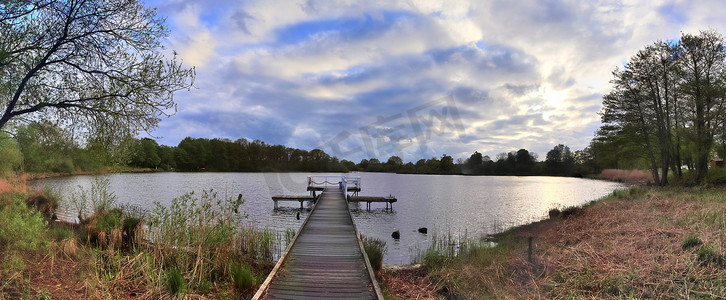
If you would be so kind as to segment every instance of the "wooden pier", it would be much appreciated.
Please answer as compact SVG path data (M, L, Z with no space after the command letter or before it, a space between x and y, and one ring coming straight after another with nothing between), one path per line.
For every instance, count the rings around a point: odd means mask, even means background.
M358 232L352 218L346 199L345 184L341 184L342 187L327 187L316 201L312 211L270 274L252 299L383 299L382 295L365 252Z
M371 207L371 203L375 202L379 203L383 202L386 203L386 210L389 210L389 205L392 211L392 206L394 202L398 202L396 198L392 196L386 197L364 196L348 196L347 198L348 202L366 202L368 211Z
M365 202L369 211L371 207L371 203L386 203L386 210L392 210L393 204L397 199L391 195L387 197L363 196L358 195L361 190L361 181L360 177L320 176L309 176L307 190L311 195L278 195L272 196L275 210L279 208L278 202L283 201L296 201L300 203L300 209L304 209L304 201L310 201L315 202L319 196L317 192L330 188L337 188L345 191L346 198L348 202ZM349 191L353 195L347 195Z
M289 195L279 195L275 196L272 196L272 200L274 201L274 208L278 210L278 202L281 201L298 201L300 204L300 209L303 209L303 203L306 201L314 201L316 200L316 196L310 195L293 196Z

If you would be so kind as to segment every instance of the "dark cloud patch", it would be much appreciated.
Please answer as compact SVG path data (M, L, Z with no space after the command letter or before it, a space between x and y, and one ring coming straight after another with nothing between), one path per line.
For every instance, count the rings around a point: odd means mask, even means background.
M534 84L517 84L507 83L501 86L508 91L511 94L519 97L536 90L539 86L540 85Z
M567 70L563 67L558 67L551 71L550 75L547 77L547 81L555 87L559 89L564 89L572 86L575 84L575 80L567 75Z
M248 34L251 34L247 24L248 20L254 20L255 18L244 10L240 9L230 16L232 23L236 28Z
M483 90L465 86L458 86L453 89L452 94L455 100L459 103L463 105L483 105L489 102L489 90Z
M501 45L491 45L487 44L484 50L476 47L463 46L446 49L428 51L428 53L437 64L459 64L475 68L483 72L524 73L537 73L534 69L536 60L533 56L529 55L520 49L513 48Z
M383 19L375 18L367 14L359 18L338 18L303 22L277 29L275 33L278 42L282 44L296 44L307 41L316 36L323 34L332 34L343 40L356 40L370 38L377 36L381 32L386 31L400 19L409 18L413 16L410 12L400 11L382 11Z
M543 118L541 114L529 114L527 115L521 115L511 116L506 119L497 120L490 123L486 128L495 132L510 132L513 130L521 131L520 130L526 131L533 130L528 127L532 121L532 125L542 125L549 124Z

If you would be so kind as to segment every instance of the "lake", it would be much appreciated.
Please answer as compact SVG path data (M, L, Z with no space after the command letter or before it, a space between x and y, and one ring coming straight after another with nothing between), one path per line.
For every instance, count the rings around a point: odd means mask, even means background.
M364 204L351 203L351 210L359 231L364 235L377 237L386 241L388 250L384 260L386 264L402 265L409 264L415 249L426 249L435 234L460 236L477 237L516 225L520 225L545 218L549 209L583 204L602 197L626 186L618 183L580 178L548 177L423 175L378 173L351 173L343 175L361 176L362 188L360 195L377 196L394 195L398 200L391 211L385 211L385 203L373 203L369 212ZM119 204L129 204L151 210L155 201L165 204L174 198L191 191L199 193L203 190L212 188L222 196L236 197L240 192L245 200L243 207L248 215L248 222L282 232L289 228L298 229L309 212L303 209L300 220L295 219L299 208L299 202L280 202L280 209L274 210L271 195L306 195L308 173L170 173L131 173L102 175L108 179ZM50 186L60 192L64 199L69 199L72 192L78 190L79 184L88 190L95 176L71 176L37 180L31 184L36 187ZM76 215L69 204L62 203L58 213L61 219L73 221ZM401 237L398 241L391 238L391 233L396 230L401 231ZM429 234L418 233L418 227L428 227Z

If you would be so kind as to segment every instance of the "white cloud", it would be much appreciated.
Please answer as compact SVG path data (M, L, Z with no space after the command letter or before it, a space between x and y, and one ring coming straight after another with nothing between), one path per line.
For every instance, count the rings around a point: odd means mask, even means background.
M353 133L361 126L374 122L377 115L390 116L457 91L468 91L456 97L469 141L463 142L441 137L431 141L441 153L472 153L475 149L490 155L526 147L542 155L556 143L566 143L573 149L585 148L600 120L595 111L608 89L611 72L644 46L657 40L678 38L681 31L690 32L711 28L726 33L725 3L715 0L695 4L685 0L661 1L608 0L594 1L557 0L491 1L324 1L320 0L246 1L229 1L215 8L193 3L169 12L173 28L172 43L185 61L198 67L198 90L179 96L180 112L243 111L249 116L262 118L250 130L263 130L265 122L293 124L274 132L291 145L308 145L314 140L327 141L340 132L340 125ZM278 39L281 31L301 24L312 24L298 42L286 42ZM383 24L387 26L361 28L364 34L347 32L325 27L349 24L343 21ZM339 123L316 124L321 118L336 113L344 115ZM423 155L416 150L406 149L407 155ZM194 123L197 132L204 133L199 124ZM391 11L401 15L390 19Z

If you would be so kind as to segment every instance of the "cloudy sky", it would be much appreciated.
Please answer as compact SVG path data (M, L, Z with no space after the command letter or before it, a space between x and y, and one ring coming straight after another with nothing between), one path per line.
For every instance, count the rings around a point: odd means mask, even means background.
M598 126L602 95L609 90L610 73L644 46L655 41L677 39L681 33L712 29L726 34L726 1L562 1L558 0L488 1L340 1L146 0L147 5L157 8L172 31L166 45L177 52L187 65L197 67L196 89L177 93L178 114L164 120L152 134L163 144L175 145L186 136L257 140L310 150L318 147L333 155L354 161L373 156L384 160L395 153L408 162L445 154L464 159L475 150L494 157L498 153L524 148L538 153L541 160L554 145L564 143L574 150L586 147Z

